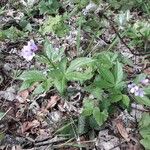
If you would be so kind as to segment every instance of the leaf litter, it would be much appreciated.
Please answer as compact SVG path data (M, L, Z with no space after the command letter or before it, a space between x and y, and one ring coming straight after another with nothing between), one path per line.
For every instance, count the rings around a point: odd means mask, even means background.
M6 42L3 42L5 48L2 50L5 50L4 55L6 55L2 67L4 71L7 75L3 74L1 76L5 79L1 82L6 86L2 86L0 93L0 108L6 113L11 107L15 112L6 114L6 119L4 118L3 124L7 124L2 131L6 131L6 137L1 143L6 143L5 144L10 142L9 146L10 146L12 150L18 150L23 148L23 146L17 146L19 145L23 145L20 139L17 142L17 135L21 136L25 143L25 147L28 146L28 142L32 143L29 149L34 149L31 147L42 147L42 149L47 149L43 145L48 145L51 147L57 148L56 142L64 144L68 140L67 138L57 137L54 133L59 126L64 122L68 120L68 116L74 117L79 115L81 111L81 104L83 94L80 90L79 95L79 100L73 100L76 95L71 97L69 102L60 97L58 93L54 93L52 92L45 95L40 95L36 98L31 94L35 88L35 86L24 90L17 93L16 87L16 83L20 84L19 82L15 81L10 84L13 76L9 74L13 69L17 68L27 70L35 65L36 62L23 62L19 55L20 51L18 50L23 46L22 39L19 39L20 44L11 43L10 41ZM110 129L100 130L96 139L96 143L95 144L98 149L111 150L111 149L118 150L122 149L123 145L125 145L125 148L130 150L134 149L137 150L141 148L138 144L139 141L130 133L135 133L135 135L139 135L136 132L136 128L133 124L138 120L135 119L140 119L142 114L141 110L145 111L146 109L138 105L136 109L139 108L139 112L135 111L135 107L131 110L131 116L123 113L121 116L121 120L116 114L117 119L114 120L115 124L114 128L118 130L113 133L109 134ZM57 36L51 35L48 37L52 42L56 48L63 46L67 53L69 57L74 58L77 56L76 43L76 37L78 33L75 23L78 17L72 16L69 21L71 25L71 31L67 37L58 38ZM119 43L117 47L125 57L132 58L137 65L133 67L129 66L125 67L127 74L133 75L142 70L144 65L144 72L148 75L150 75L149 67L147 67L149 63L145 62L139 63L141 58L137 57L135 61L132 53L128 50L126 48L123 44ZM98 40L94 41L95 46L94 51L99 50L99 46L103 48L103 44L107 46L110 41L115 38L115 34L112 30L109 25L108 25L105 33ZM21 18L25 15L20 12L15 11L10 9L3 18L2 23L8 23L12 16L17 21L21 20ZM82 31L81 34L81 50L87 45L86 41L89 41L88 36L86 37ZM18 129L14 130L12 126L13 122ZM36 143L39 139L45 141L41 143ZM89 11L89 4L84 9ZM11 147L14 141L16 141L16 145ZM39 18L38 21L42 22L44 20ZM24 5L28 5L26 2L22 1ZM135 131L133 132L131 131L134 126ZM11 79L6 79L8 75ZM36 38L40 41L40 37ZM100 45L96 45L99 41ZM12 137L13 133L16 137ZM136 144L132 144L133 140ZM50 137L51 137L49 140L45 140ZM5 81L9 82L7 85ZM12 101L14 104L11 106ZM53 138L51 136L54 134ZM68 7L72 7L71 5ZM85 140L83 137L83 141Z

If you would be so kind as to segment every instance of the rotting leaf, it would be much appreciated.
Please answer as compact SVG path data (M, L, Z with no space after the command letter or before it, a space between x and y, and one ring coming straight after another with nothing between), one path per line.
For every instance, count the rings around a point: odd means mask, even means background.
M59 97L55 95L56 96L51 96L51 98L48 102L47 107L46 105L46 110L47 110L54 107L60 99L59 98Z
M121 119L117 119L116 122L116 126L121 136L128 142L130 141L129 135L128 134Z
M38 127L40 124L41 123L37 120L34 120L30 122L24 122L21 128L22 132L23 133L24 133L34 127Z

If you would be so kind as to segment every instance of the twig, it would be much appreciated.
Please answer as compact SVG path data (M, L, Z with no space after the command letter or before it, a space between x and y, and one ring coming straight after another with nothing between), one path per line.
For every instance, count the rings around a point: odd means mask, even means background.
M11 106L2 116L0 119L0 120L6 116L8 112L13 108Z
M57 139L54 138L47 141L44 141L39 143L35 143L34 146L36 147L43 146L56 143L63 142L67 140L67 138L58 139L56 138Z
M109 149L109 150L113 150L118 147L125 143L127 141L122 141L122 142Z
M116 35L117 35L120 40L126 47L133 55L139 56L144 55L142 56L147 55L149 55L150 53L150 52L144 53L136 53L133 51L134 50L129 47L121 36L119 32L117 30L113 24L114 24L114 21L113 21L107 17L104 13L100 12L99 11L99 16L103 16L106 20L109 20L107 21L111 24L110 25L113 29Z
M150 110L138 107L136 104L132 104L131 107L131 108L135 109L139 111L146 112L150 112Z

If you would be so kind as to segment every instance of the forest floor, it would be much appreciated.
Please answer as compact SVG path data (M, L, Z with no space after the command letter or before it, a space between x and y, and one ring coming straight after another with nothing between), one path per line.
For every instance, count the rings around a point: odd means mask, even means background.
M149 1L140 1L117 0L103 1L77 0L73 1L69 0L26 0L1 0L0 3L0 150L10 150L32 149L39 150L60 149L77 150L75 149L100 150L148 150L150 139L150 119L149 115L150 111L150 6ZM64 54L68 64L77 58L97 58L97 54L104 55L97 64L101 62L105 56L111 59L112 66L118 64L118 60L122 65L123 77L122 81L124 84L121 89L121 98L114 96L109 104L101 102L112 96L110 88L90 86L95 82L98 71L94 65L83 68L79 66L71 66L76 67L76 71L86 72L92 71L93 75L89 78L89 74L81 74L72 69L74 72L65 81L60 79L61 74L55 70L54 75L41 53L50 45L51 53L51 59L54 64L49 64L56 69L57 62L61 64L65 63ZM37 73L22 76L23 73L32 70L41 70L44 78L48 72L51 77L50 83L46 80L47 85L40 86L43 80L38 80L41 76ZM100 112L99 116L94 118L97 122L89 120L92 114L94 117L97 103L100 103L100 107L106 107L108 113L104 114L105 110ZM144 91L131 91L129 84L137 80L145 82L140 85ZM31 43L35 51L22 51L28 48ZM111 79L111 75L106 72L105 76ZM126 98L121 104L122 96ZM107 60L101 63L108 65ZM117 74L122 74L118 69ZM84 59L82 63L87 63ZM46 40L49 44L45 45ZM83 102L87 99L88 103ZM113 69L108 67L112 72ZM79 61L76 65L80 65ZM34 81L30 81L32 77ZM90 102L94 100L94 104ZM101 115L105 116L99 117Z

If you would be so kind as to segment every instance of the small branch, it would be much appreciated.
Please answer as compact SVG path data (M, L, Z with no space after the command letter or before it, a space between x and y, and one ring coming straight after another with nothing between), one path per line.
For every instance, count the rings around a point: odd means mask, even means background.
M114 21L113 21L107 17L104 13L99 12L99 16L103 16L106 20L109 20L107 21L111 24L110 25L113 29L115 33L123 44L124 44L129 51L134 55L139 56L144 55L142 56L146 55L149 55L150 53L150 52L144 53L135 53L134 50L129 47L119 33L113 24L114 24Z

